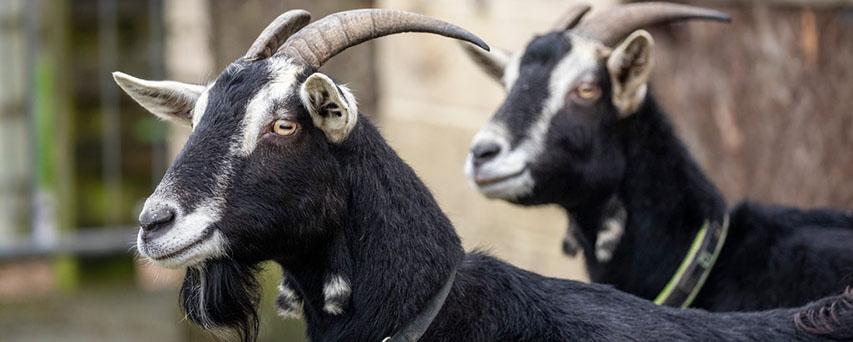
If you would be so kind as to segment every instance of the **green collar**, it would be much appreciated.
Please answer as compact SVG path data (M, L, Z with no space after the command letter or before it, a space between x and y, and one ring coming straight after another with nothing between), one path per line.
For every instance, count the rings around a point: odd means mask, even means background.
M729 218L727 214L721 223L710 223L706 220L697 234L686 256L682 261L677 271L654 301L654 304L685 308L689 307L701 289L711 271L724 244L728 231Z

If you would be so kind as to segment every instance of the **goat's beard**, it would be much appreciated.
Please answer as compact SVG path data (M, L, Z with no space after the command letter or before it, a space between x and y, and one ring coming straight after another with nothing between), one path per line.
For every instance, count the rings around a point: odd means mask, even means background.
M185 277L180 293L180 303L188 319L205 329L223 337L235 337L243 341L255 341L259 324L257 312L257 306L259 299L259 286L256 279L257 265L247 266L232 260L213 260L200 265L188 268Z

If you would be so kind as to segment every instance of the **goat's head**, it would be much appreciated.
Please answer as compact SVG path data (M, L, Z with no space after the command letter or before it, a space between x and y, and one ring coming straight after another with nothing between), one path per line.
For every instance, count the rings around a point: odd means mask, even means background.
M341 169L331 150L344 143L356 125L358 116L356 100L348 89L316 70L327 60L347 48L378 37L401 32L428 32L463 40L488 48L478 37L456 26L428 17L399 11L370 9L337 13L310 24L310 14L300 10L290 11L280 16L265 29L244 56L231 64L209 85L203 86L167 81L146 81L120 73L113 74L118 85L141 105L157 116L193 128L189 139L154 192L146 201L139 220L141 226L137 242L139 253L159 265L172 268L192 266L187 276L189 282L204 283L200 269L216 262L251 266L262 260L295 258L321 244L342 218L348 193L342 181ZM196 316L185 306L192 319L208 327L237 324L224 314L214 317L217 308L203 309ZM245 269L226 266L219 271L245 275Z
M505 100L487 125L480 130L475 137L466 163L466 174L477 189L486 196L526 204L552 203L562 201L578 202L593 194L606 194L621 176L625 163L618 146L614 131L617 122L634 114L645 100L653 59L653 41L651 36L640 28L655 24L691 19L728 20L728 16L717 11L682 5L653 3L642 3L623 6L585 17L591 7L580 4L572 8L552 32L534 37L523 52L512 54L500 51L484 52L466 48L469 55L488 74L503 85L508 93Z

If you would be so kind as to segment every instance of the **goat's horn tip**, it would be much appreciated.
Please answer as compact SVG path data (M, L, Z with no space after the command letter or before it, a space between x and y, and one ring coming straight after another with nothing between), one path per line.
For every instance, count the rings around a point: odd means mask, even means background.
M482 49L486 51L491 51L491 49L489 45L483 41L479 39L477 39L473 44Z

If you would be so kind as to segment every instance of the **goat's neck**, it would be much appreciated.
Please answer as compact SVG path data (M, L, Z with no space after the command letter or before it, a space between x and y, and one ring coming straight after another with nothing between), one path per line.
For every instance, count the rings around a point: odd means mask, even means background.
M318 253L313 263L303 263L298 267L283 266L295 279L304 296L304 311L310 337L314 340L368 340L379 341L392 334L415 317L440 289L463 257L464 251L454 229L425 186L385 142L370 123L362 119L350 137L335 151L350 189L347 214L338 235L323 253ZM349 303L338 316L323 311L323 298L324 274L330 272L346 272L352 292ZM341 265L349 270L340 270Z
M617 128L626 162L626 167L623 179L613 194L569 210L573 223L579 227L590 276L593 281L613 284L620 289L647 298L654 298L670 278L685 255L693 239L705 220L721 221L726 211L725 201L713 184L703 173L676 135L665 114L660 110L652 97L648 95L642 108L630 117L622 120ZM610 260L606 262L597 260L594 252L596 243L606 211L606 204L614 197L620 201L627 214L623 233Z

